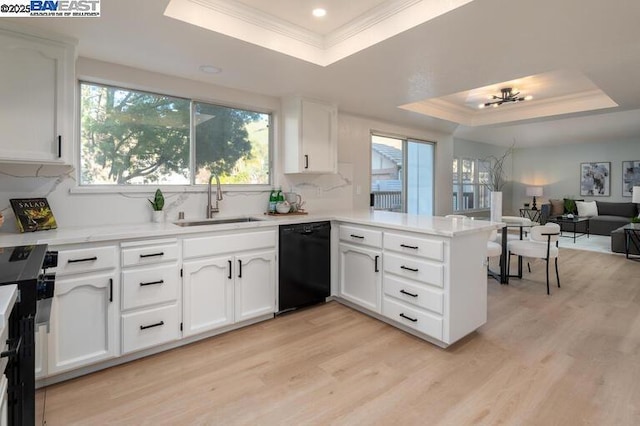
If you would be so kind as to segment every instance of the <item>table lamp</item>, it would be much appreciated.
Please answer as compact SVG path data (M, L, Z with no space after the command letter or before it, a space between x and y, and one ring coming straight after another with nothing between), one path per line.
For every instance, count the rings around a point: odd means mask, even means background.
M540 186L532 186L526 188L526 194L527 196L531 196L533 197L532 204L532 210L537 210L536 199L536 197L539 197L543 195L543 188Z
M632 202L640 204L640 186L634 186L632 190Z

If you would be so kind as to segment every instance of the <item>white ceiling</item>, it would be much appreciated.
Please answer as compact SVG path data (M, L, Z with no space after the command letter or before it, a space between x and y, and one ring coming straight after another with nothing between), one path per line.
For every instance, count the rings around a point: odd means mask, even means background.
M298 94L336 102L340 110L409 126L444 131L465 139L508 145L516 138L519 146L640 137L640 32L640 2L636 0L618 0L611 2L596 0L476 0L325 67L320 66L164 16L168 0L106 0L101 3L102 18L93 19L11 18L7 20L75 37L79 40L79 55L277 97ZM545 118L529 119L509 125L500 124L469 127L403 109L398 106L434 98L446 97L483 87L550 72L563 72L584 77L616 103L617 107ZM249 6L269 7L269 13L294 13L301 0L260 1L242 0ZM379 1L326 2L329 18L332 13L331 4L350 3L356 14ZM219 67L224 71L213 76L197 70L205 63ZM328 27L314 31L332 31Z

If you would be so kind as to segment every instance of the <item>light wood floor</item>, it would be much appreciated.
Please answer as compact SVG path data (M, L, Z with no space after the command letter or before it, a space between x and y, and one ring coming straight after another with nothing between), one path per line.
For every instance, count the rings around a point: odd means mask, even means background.
M552 296L545 295L543 262L532 264L534 273L505 287L489 279L489 323L446 351L334 302L277 318L273 320L47 388L38 392L39 412L48 426L77 424L176 425L305 425L310 424L371 425L455 425L480 424L525 425L640 425L640 264L619 256L562 249L560 264L562 289L552 288Z

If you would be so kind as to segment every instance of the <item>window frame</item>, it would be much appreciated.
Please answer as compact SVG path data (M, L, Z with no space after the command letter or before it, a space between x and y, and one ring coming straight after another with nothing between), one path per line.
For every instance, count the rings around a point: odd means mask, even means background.
M451 165L452 169L452 175L454 179L452 179L452 211L458 213L481 212L490 211L491 203L490 196L488 199L488 203L487 207L460 208L463 204L464 186L473 186L473 193L476 204L480 201L480 188L486 185L480 181L480 163L488 161L478 158L474 158L461 156L459 157L453 157L453 161ZM473 183L464 183L463 178L463 170L462 163L465 161L472 161L474 170L473 175ZM455 194L454 187L461 188L456 197L458 208L455 208L453 196ZM453 173L453 162L457 162L457 173Z
M275 136L274 125L278 118L278 112L271 109L241 105L236 103L198 97L182 96L178 94L158 91L154 89L139 88L134 85L122 84L118 82L106 81L99 79L79 78L76 85L77 95L77 102L75 103L77 124L75 127L76 139L74 150L75 174L76 184L69 189L69 193L147 193L152 189L160 188L165 193L195 193L202 192L207 185L195 183L195 150L194 103L201 103L228 108L248 111L268 115L268 183L262 184L222 184L223 192L256 193L270 192L275 183L274 174L274 154ZM189 184L141 184L121 185L115 184L85 185L81 184L82 138L81 101L82 103L81 88L82 84L87 84L108 87L182 99L189 101L189 167L190 171Z

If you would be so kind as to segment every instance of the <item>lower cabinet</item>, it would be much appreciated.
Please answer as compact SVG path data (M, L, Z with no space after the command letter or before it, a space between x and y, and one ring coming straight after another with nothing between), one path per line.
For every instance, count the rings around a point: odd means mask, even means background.
M36 380L47 376L48 372L47 359L47 348L48 330L46 325L36 325L35 334L35 376Z
M180 339L181 335L180 328L180 307L176 301L172 305L155 307L143 310L139 310L124 314L122 314L122 350L123 354L159 345L171 341Z
M228 325L233 323L234 319L233 311L234 303L233 259L227 256L187 261L183 262L183 303L184 307L183 324L183 336L193 335Z
M56 281L56 288L52 303L50 322L51 331L48 336L48 374L54 374L83 366L117 356L118 304L118 282L115 274L111 273L59 278Z
M275 250L263 250L240 255L231 255L186 261L183 264L184 320L183 334L187 336L197 334L263 315L275 312Z
M339 279L340 295L345 299L377 313L381 312L381 287L382 279L381 266L382 251L349 244L341 243L339 245Z

